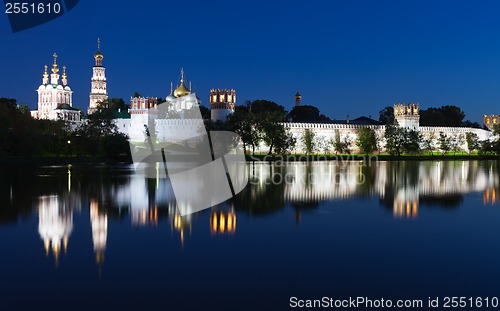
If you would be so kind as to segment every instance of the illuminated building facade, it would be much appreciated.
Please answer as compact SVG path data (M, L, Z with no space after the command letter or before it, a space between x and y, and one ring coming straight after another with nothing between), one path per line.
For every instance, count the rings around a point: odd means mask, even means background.
M210 100L211 120L225 122L227 118L230 114L234 113L236 102L236 91L233 89L211 89L210 92Z
M491 130L493 130L494 126L499 125L500 125L500 115L484 115L484 125Z
M88 114L91 114L96 111L98 103L102 102L108 99L107 86L106 78L105 73L105 68L103 65L103 59L104 57L100 50L100 39L98 39L98 49L94 56L95 61L95 65L93 68L93 75L91 79L91 91L89 96L90 98L89 106L88 110Z
M312 131L315 135L315 141L318 148L322 150L332 148L328 148L327 142L338 139L341 141L351 141L351 152L356 153L360 152L355 142L360 129L365 128L369 128L373 130L379 139L381 151L385 151L385 126L379 122L370 118L365 117L361 117L353 120L336 120L329 122L320 123L314 122L293 122L283 123L284 127L289 131L296 140L296 146L293 152L300 153L305 153L306 149L302 139L306 130ZM446 135L451 139L461 142L460 149L468 152L467 142L465 138L467 133L474 133L478 136L479 140L489 140L492 136L491 132L483 129L464 127L420 126L420 108L418 103L399 103L394 105L394 116L400 127L418 131L425 138L430 138L437 150L439 145L439 138L441 133ZM260 152L267 152L268 146L264 143L262 143L255 149ZM300 105L300 101L303 97L299 94L294 97L296 105ZM488 122L494 124L500 122L500 118L490 118Z
M394 116L397 121L399 126L415 130L419 130L419 126L420 114L419 116L420 109L419 104L412 103L408 104L404 103L399 103L394 105Z
M53 62L49 81L48 65L44 65L44 71L42 77L42 84L37 88L38 98L38 109L31 111L31 117L38 119L61 120L71 122L80 122L80 111L77 109L72 107L73 102L72 97L73 92L68 84L68 78L65 65L63 68L63 72L62 76L58 75L60 70L57 61L57 54L53 53Z

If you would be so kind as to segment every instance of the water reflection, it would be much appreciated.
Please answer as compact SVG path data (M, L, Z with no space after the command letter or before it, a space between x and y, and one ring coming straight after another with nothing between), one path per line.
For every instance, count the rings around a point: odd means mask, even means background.
M270 163L266 164L258 163L249 164L250 184L238 200L237 208L253 213L265 214L284 208L286 201L297 209L314 208L319 202L341 200L346 200L350 198L377 197L384 206L391 209L395 218L418 218L420 205L450 208L460 206L464 195L484 192L484 204L494 204L496 200L496 192L499 187L499 178L498 163L494 161L439 161L417 162L412 161L390 162L340 162L326 162L283 164ZM298 213L295 220L300 221L300 213Z
M100 267L104 261L104 256L106 248L107 237L108 231L108 220L107 216L104 211L99 211L99 205L96 200L92 200L90 204L90 219L92 230L92 240L95 254L96 258L96 262Z
M73 214L72 209L61 202L57 196L41 196L38 200L38 211L39 219L38 232L44 244L45 250L47 257L51 251L57 265L62 247L65 254L67 251L69 238L73 230Z
M207 211L182 217L178 213L171 185L167 179L147 179L133 173L131 167L45 167L27 170L6 170L6 178L0 181L2 185L0 198L3 207L0 211L0 223L11 223L35 210L38 214L38 231L47 255L53 257L57 266L62 255L67 252L72 233L75 229L73 221L74 212L89 212L95 261L100 267L104 262L109 233L107 224L113 219L129 222L133 227L161 227L164 222L183 245L194 230L203 231L202 227L207 225L212 239L236 234L237 215L241 213L251 217L265 216L291 207L295 212L295 222L301 223L303 211L316 211L321 202L332 202L329 206L334 209L337 201L343 201L353 198L378 200L382 207L390 211L393 217L413 219L421 216L419 209L437 207L451 209L459 208L465 196L477 194L484 205L495 205L499 186L499 166L497 161L468 161L388 162L340 162L291 163L251 163L247 165L249 185L234 198ZM210 220L194 226L200 215L206 215Z
M223 234L234 234L236 230L236 212L232 209L226 212L224 211L212 211L210 217L210 230L212 235Z

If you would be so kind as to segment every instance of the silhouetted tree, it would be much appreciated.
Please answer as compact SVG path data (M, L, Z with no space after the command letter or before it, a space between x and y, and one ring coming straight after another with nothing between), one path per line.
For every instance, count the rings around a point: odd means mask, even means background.
M379 122L381 122L383 124L393 124L394 122L394 108L391 106L387 106L379 112Z
M332 120L319 112L321 111L316 107L308 105L304 105L300 106L294 106L287 116L287 120L294 122L327 122Z
M371 153L375 150L377 149L377 143L376 134L374 130L370 128L364 128L358 129L358 133L356 141L357 146L359 147L361 151L367 154Z

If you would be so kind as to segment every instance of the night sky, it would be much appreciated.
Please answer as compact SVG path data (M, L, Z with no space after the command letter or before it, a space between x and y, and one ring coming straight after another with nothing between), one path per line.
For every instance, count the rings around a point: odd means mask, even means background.
M12 33L5 13L0 13L1 60L0 97L13 97L35 109L37 102L36 90L41 83L43 66L52 64L52 53L57 52L60 66L66 65L69 84L74 92L74 106L87 110L97 37L101 37L101 49L106 69L109 97L123 97L127 102L136 90L142 95L165 97L169 92L171 82L177 83L182 66L196 93L207 107L210 88L233 88L237 89L238 105L246 100L269 99L291 109L295 92L300 90L304 104L314 105L331 118L342 119L364 115L378 118L378 111L397 102L419 102L423 108L451 105L460 106L472 121L482 121L482 114L500 114L500 1L256 1L112 1L82 0L75 8L56 20L22 32Z

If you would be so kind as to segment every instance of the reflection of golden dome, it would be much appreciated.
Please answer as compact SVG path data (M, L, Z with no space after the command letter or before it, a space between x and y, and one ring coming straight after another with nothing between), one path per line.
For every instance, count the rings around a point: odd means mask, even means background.
M190 94L190 90L185 86L183 81L181 79L181 85L177 88L176 88L174 92L174 96L178 98Z

